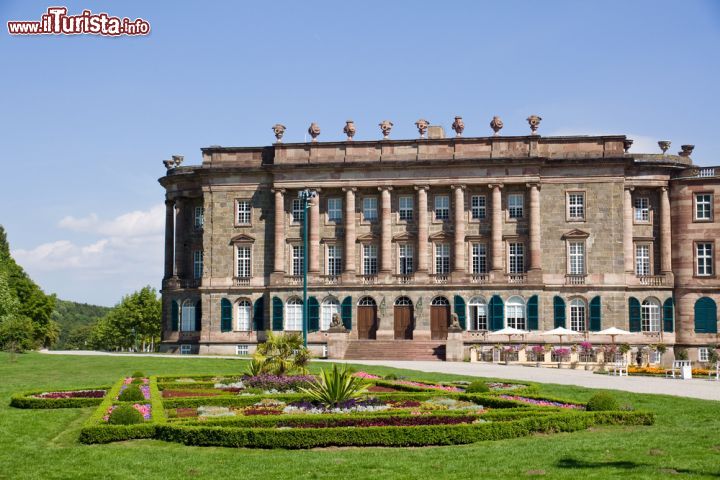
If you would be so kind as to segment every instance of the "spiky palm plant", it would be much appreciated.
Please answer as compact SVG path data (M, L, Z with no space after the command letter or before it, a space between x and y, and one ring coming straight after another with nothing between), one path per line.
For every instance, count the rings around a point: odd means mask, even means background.
M310 352L303 344L302 338L298 333L286 334L276 334L272 332L268 332L266 341L258 345L256 352L253 357L253 363L258 362L255 366L251 365L251 371L258 371L254 374L265 373L281 376L291 374L298 371L304 374L307 370L307 365L310 358Z
M352 399L359 397L367 391L368 384L361 378L352 375L353 371L344 366L340 371L335 364L331 370L321 370L318 381L305 388L299 388L312 399L319 402L326 407L333 408L346 401Z

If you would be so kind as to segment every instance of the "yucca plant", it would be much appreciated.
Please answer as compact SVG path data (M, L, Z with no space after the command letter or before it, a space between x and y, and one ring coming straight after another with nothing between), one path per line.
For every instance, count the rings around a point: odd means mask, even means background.
M250 367L259 369L259 373L264 373L281 376L292 374L296 372L307 373L307 367L310 357L310 352L303 344L303 339L299 334L295 333L276 334L272 332L267 332L267 338L265 342L258 345L253 361L259 364L255 367Z
M264 362L256 358L253 358L244 374L251 377L259 375L263 373Z
M353 371L344 366L340 371L335 364L331 370L321 370L318 381L305 388L300 388L301 391L308 395L311 399L316 401L329 408L333 408L346 401L359 397L367 391L368 384L361 378L353 376Z

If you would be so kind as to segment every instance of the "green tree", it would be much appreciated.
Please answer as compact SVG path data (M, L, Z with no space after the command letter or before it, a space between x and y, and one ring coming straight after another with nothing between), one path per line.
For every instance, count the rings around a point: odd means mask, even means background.
M35 333L33 323L28 317L24 316L20 313L20 302L13 293L9 285L6 274L0 271L0 348L9 351L13 354L12 360L14 360L14 354L26 350L35 348L36 345L34 337Z
M131 350L154 351L160 339L161 329L161 302L155 289L147 286L140 290L124 297L112 310L96 324L90 337L90 343L96 348L108 350Z

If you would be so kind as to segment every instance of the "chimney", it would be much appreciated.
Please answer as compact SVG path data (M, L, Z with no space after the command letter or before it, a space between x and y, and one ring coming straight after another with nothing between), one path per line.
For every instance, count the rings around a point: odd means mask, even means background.
M428 134L427 134L429 139L441 139L445 138L445 134L444 129L442 126L429 126L428 129Z

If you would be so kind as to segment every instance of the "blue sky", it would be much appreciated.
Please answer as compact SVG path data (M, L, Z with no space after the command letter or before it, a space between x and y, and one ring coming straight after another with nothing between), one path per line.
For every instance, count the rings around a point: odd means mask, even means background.
M109 305L146 284L158 287L162 276L163 192L156 179L165 173L161 160L183 153L187 163L199 163L201 147L209 145L263 145L274 141L270 127L277 122L287 125L286 142L301 141L311 120L322 127L321 140L340 140L345 119L355 119L358 139L380 139L377 123L385 118L394 121L393 138L415 138L414 121L421 117L449 128L454 115L463 115L467 136L489 135L492 115L502 116L507 135L528 133L525 117L536 112L543 117L540 134L627 134L637 141L632 151L658 151L656 140L671 139L673 152L686 143L696 144L694 162L705 165L720 164L718 127L720 59L720 1L619 1L393 2L149 2L145 1L44 3L35 1L0 0L0 61L2 181L0 185L0 223L7 229L14 255L45 290L66 299ZM153 31L148 37L45 36L8 36L6 20L38 20L49 5L66 5L72 15L88 10L149 20Z

